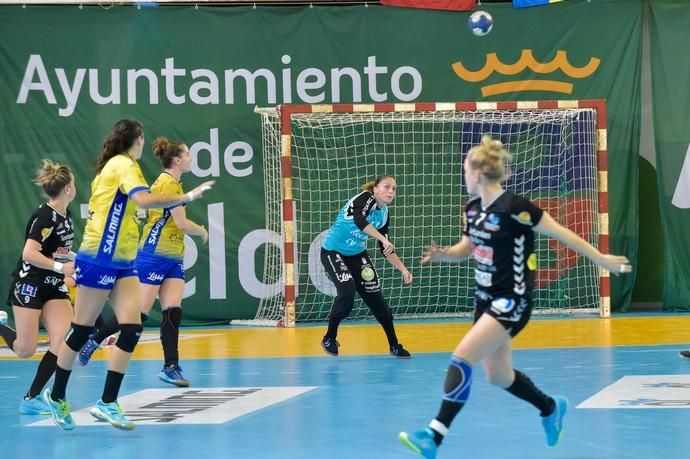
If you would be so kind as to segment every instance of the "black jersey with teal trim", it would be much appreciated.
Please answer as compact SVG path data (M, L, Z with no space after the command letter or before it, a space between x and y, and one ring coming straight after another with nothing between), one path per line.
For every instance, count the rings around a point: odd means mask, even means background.
M369 224L376 228L382 235L387 236L389 216L387 206L379 207L372 192L364 191L348 201L340 210L334 223L329 230L323 244L323 249L334 251L347 256L356 255L366 250L366 242L369 236L362 230Z
M537 267L537 259L535 251L535 235L532 228L538 224L543 214L543 210L524 198L506 191L486 208L482 208L480 198L473 199L467 204L465 212L466 220L463 233L470 238L475 262L475 278L478 296L491 297L508 294L529 295L534 287L535 274Z

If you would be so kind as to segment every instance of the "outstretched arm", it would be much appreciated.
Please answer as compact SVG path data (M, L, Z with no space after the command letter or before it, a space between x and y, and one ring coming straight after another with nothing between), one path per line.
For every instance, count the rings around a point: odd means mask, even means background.
M409 271L405 265L400 259L396 253L391 253L386 256L386 260L402 274L404 283L409 285L412 281L412 275Z
M544 212L542 217L539 222L533 229L537 232L551 237L559 241L569 248L590 259L597 265L615 274L628 273L632 271L632 267L627 257L602 253L586 241L572 231L556 222L547 212Z
M211 189L215 181L207 181L185 194L179 194L173 195L156 193L152 193L148 191L140 191L131 195L131 199L138 207L143 209L171 207L177 205L187 203L200 198L204 192Z
M421 263L426 264L432 261L440 261L452 263L458 263L467 259L472 255L472 244L468 236L463 236L461 240L454 245L449 247L447 246L443 247L439 246L433 240L431 245L425 247L425 251Z

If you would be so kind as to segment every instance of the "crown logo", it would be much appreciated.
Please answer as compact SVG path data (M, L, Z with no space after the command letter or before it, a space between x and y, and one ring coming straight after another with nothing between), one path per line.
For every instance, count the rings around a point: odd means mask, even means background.
M596 71L601 60L593 56L586 65L580 68L574 67L568 62L566 51L558 50L555 56L550 62L540 63L534 57L531 49L523 49L519 60L512 64L506 64L500 61L496 53L487 53L484 67L475 71L467 70L461 61L452 64L452 68L456 75L465 81L473 83L484 81L495 72L508 76L516 75L527 69L539 74L548 74L560 69L568 77L580 79L588 77ZM505 93L525 91L547 91L572 94L573 84L568 82L537 79L513 81L486 85L481 87L482 95L486 97Z

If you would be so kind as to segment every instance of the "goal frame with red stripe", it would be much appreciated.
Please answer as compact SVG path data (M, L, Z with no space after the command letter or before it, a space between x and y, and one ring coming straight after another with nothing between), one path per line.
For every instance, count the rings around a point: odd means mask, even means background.
M278 326L295 327L296 315L295 220L292 182L293 178L292 155L292 118L295 114L318 113L412 112L472 111L501 110L579 109L593 109L596 113L597 164L598 174L598 221L599 225L598 248L603 253L609 252L608 180L608 165L606 111L606 104L604 100L589 99L585 100L559 100L472 102L399 103L349 104L287 104L276 107L280 116L282 201L283 228L284 318L278 322ZM600 293L599 315L603 318L610 317L611 311L610 296L610 276L608 271L599 269Z

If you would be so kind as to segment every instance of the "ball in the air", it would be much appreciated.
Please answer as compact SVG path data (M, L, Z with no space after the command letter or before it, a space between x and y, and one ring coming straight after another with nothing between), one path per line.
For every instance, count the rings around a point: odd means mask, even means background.
M491 15L487 12L483 11L475 11L469 16L468 21L468 28L474 35L479 36L485 36L492 30L493 26L493 19Z

